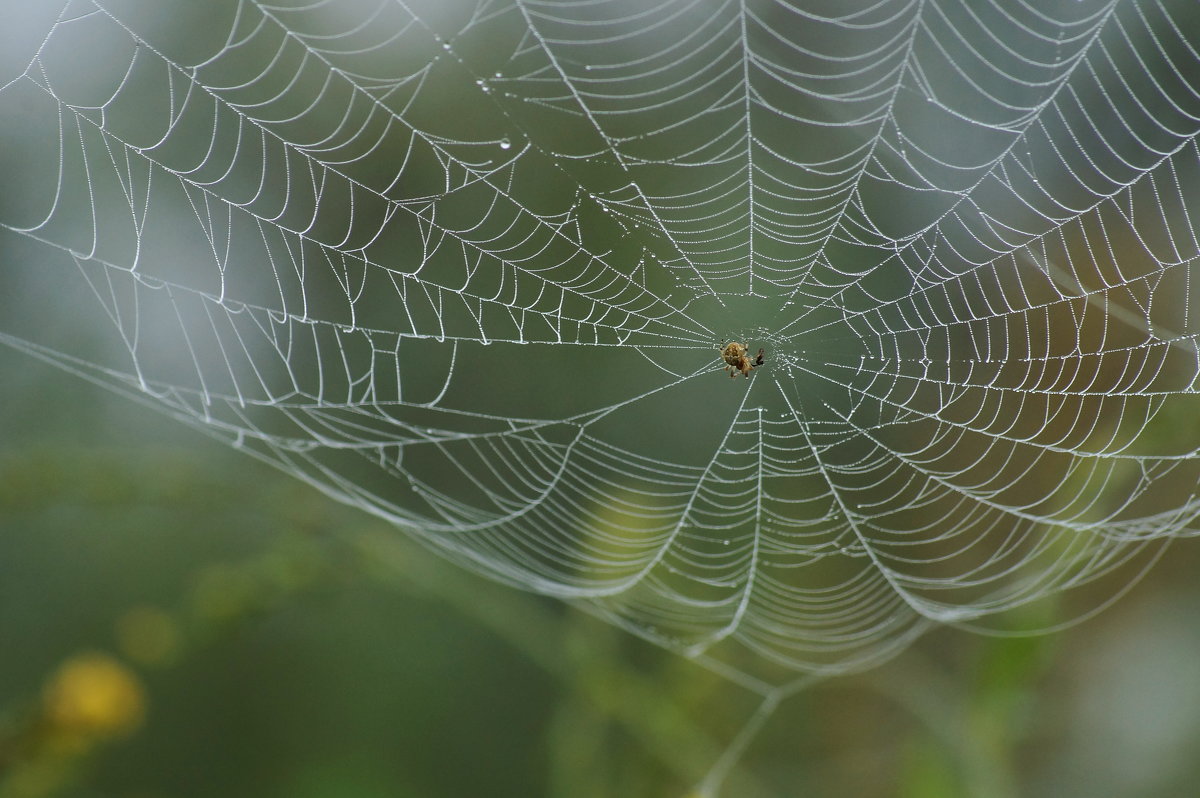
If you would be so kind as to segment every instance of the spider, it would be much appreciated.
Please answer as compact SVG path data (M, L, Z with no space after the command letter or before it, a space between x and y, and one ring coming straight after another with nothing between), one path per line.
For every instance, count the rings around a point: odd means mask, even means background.
M732 379L740 372L748 378L749 372L764 363L764 349L760 348L755 357L751 358L745 345L739 342L734 341L725 344L721 351L722 358L726 364L726 369Z

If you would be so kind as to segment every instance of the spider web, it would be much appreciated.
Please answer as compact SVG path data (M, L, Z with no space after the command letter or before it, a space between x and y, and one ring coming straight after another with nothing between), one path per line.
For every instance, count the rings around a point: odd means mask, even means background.
M1 323L5 342L142 399L397 525L455 561L510 584L576 601L625 628L759 686L874 664L938 622L1005 630L1010 611L1128 568L1130 583L1171 538L1196 534L1200 472L1198 315L1190 312L1200 244L1193 217L1200 202L1200 19L1193 3L918 0L790 5L762 0L422 3L382 0L269 3L246 0L171 7L147 0L73 0L59 8L10 10L21 36L0 77L4 169L15 187L0 204L8 292ZM716 349L734 339L767 356L749 378L728 379Z

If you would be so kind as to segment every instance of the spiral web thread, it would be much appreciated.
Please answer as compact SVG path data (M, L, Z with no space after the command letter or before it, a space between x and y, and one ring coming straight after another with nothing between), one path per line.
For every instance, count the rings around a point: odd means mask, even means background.
M146 0L78 0L36 29L26 68L0 78L7 174L18 174L20 203L0 208L0 227L15 295L4 322L4 341L158 405L344 500L387 518L454 560L516 586L562 597L767 693L806 674L833 674L881 661L935 622L1005 630L1005 613L1129 567L1132 580L1169 539L1196 534L1199 474L1197 313L1191 312L1200 198L1200 19L1191 3L919 0L791 5L772 2L403 3L398 0L204 4L199 17ZM765 348L767 361L747 379L727 380L716 347L732 338Z

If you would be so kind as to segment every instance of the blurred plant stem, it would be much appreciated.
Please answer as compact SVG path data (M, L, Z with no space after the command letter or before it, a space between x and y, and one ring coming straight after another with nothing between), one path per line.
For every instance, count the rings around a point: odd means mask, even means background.
M546 601L491 584L472 590L447 582L439 571L427 568L422 556L414 556L414 545L389 529L371 527L352 533L347 542L362 554L362 568L377 581L397 589L441 601L500 637L564 686L569 692L548 735L549 744L563 756L554 758L560 770L553 774L552 782L560 785L555 795L582 798L578 785L593 784L597 796L622 794L601 783L614 771L597 751L597 737L605 730L578 707L580 702L619 726L685 783L693 782L721 756L726 744L707 736L676 702L663 673L643 674L622 660L618 638L624 633L572 610L563 612ZM748 775L746 789L754 783Z
M923 723L931 746L921 746L909 752L921 760L909 763L921 773L911 770L905 783L918 789L901 793L906 798L956 798L965 794L975 798L1019 798L1021 791L1013 775L1021 771L1013 759L1014 752L1027 737L1031 684L1051 660L1045 637L982 640L979 647L976 684L965 683L914 649L887 666L848 680L865 684L885 695Z

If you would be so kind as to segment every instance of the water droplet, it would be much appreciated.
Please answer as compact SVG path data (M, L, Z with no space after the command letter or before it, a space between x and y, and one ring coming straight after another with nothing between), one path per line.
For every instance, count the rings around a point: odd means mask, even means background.
M729 546L731 542L731 541L727 539L723 541L723 543L725 546Z
M510 149L511 145L511 141L507 137L500 139L499 144L500 148L505 150Z
M442 49L446 51L450 51L451 49L451 44L448 42L443 42L442 45Z
M495 79L496 78L502 78L503 76L501 72L497 70L494 74Z

